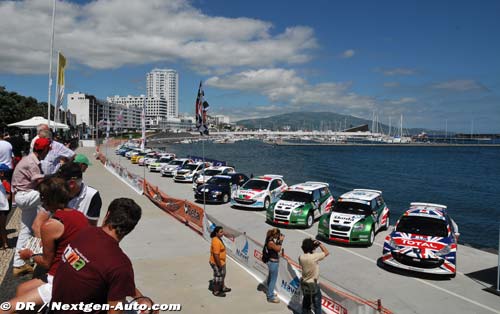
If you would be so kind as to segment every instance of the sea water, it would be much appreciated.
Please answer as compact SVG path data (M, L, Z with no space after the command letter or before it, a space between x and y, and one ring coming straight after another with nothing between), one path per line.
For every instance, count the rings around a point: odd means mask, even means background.
M363 188L380 190L391 212L391 224L395 223L411 202L427 202L447 205L451 217L457 222L461 236L459 242L481 248L497 249L499 241L500 205L500 147L436 147L428 146L416 147L394 146L280 146L266 144L259 141L239 141L233 144L215 144L207 141L204 145L205 157L225 161L247 175L279 174L284 176L285 182L290 185L306 181L319 181L329 183L336 198L347 191L357 188ZM203 151L202 142L189 144L171 144L165 149L180 156L192 155L201 156Z

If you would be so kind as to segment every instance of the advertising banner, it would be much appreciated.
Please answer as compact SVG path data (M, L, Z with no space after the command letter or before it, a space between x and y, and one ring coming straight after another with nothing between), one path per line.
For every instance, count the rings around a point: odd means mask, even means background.
M125 168L110 161L105 163L105 167L113 174L116 176L126 184L130 186L133 190L139 194L143 194L143 181L142 177L140 177L129 172Z

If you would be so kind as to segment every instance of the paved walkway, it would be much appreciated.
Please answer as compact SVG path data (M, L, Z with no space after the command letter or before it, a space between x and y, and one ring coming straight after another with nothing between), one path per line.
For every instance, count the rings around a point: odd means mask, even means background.
M145 197L138 194L111 174L92 156L94 150L86 148L82 148L78 151L84 153L94 162L84 175L84 179L87 183L100 191L103 201L103 209L101 215L101 223L110 202L117 197L128 197L133 199L143 208L143 215L136 229L122 241L121 246L131 259L134 267L136 282L139 289L158 303L182 303L182 313L267 313L271 314L284 313L292 313L284 304L273 304L267 303L265 294L257 290L259 283L243 269L230 259L227 263L227 285L233 289L225 298L214 297L208 289L208 284L213 275L208 263L209 251L209 244L200 236L158 208Z

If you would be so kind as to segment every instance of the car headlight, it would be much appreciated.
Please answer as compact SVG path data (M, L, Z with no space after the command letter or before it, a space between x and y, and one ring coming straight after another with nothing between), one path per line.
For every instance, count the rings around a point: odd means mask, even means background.
M389 246L390 246L394 248L398 248L398 245L397 244L391 236L389 239Z
M328 228L329 226L329 218L328 216L322 219L322 223L323 227Z
M361 231L365 229L365 224L363 223L359 223L355 225L354 224L353 230L357 231Z
M303 213L303 208L304 207L300 206L298 207L297 207L293 209L293 213L297 215L302 215Z
M253 198L260 198L264 196L266 194L264 192L256 194Z
M218 196L222 194L222 192L220 191L214 191L213 194L214 195Z
M450 245L446 245L446 246L434 254L436 254L438 256L444 256L450 253L451 249Z

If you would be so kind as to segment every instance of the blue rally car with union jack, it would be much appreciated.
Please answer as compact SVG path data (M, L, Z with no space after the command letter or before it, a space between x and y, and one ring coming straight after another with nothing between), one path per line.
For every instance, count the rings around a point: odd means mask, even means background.
M456 274L456 253L459 234L458 227L448 214L446 206L437 204L427 203L411 203L409 208L401 217L396 224L394 229L385 239L383 250L382 262L388 265L399 268L420 272L441 275L447 275L453 278Z

